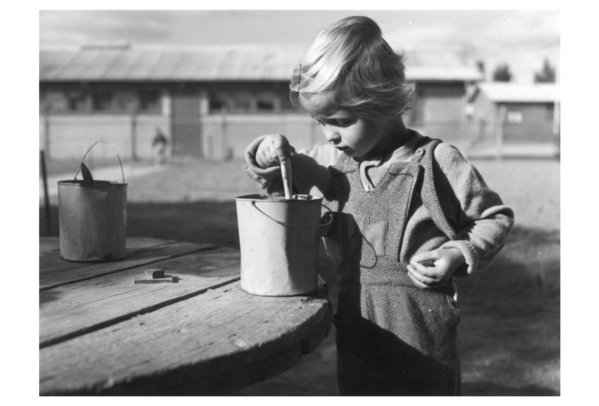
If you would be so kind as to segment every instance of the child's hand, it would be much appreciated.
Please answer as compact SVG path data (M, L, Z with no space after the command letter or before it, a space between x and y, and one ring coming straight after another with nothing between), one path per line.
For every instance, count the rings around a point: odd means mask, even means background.
M264 135L257 138L250 143L245 151L244 157L247 165L246 170L248 174L254 181L258 182L267 193L271 195L281 194L282 190L281 173L279 163L278 153L290 155L293 151L286 138L281 135ZM276 163L274 165L269 162L274 157ZM257 154L261 150L259 159ZM279 148L277 148L277 143L279 143ZM262 148L261 144L266 144Z
M275 166L279 166L281 160L288 158L291 155L292 149L287 138L283 135L279 134L273 134L271 135L267 135L263 137L256 150L255 157L255 161L258 167L263 168L267 168Z
M456 248L441 248L435 250L418 253L412 257L408 266L408 275L417 286L423 288L430 288L439 287L447 284L456 270L466 262L460 250Z

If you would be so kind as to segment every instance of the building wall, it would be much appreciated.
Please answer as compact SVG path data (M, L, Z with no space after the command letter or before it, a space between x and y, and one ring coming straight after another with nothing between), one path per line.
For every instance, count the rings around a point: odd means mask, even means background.
M554 123L554 103L498 103L489 99L485 93L479 93L472 105L473 114L471 120L473 131L472 143L467 150L470 156L485 155L506 156L510 155L529 156L559 156L559 126Z
M466 86L464 82L422 82L416 84L411 103L411 107L406 116L408 125L431 137L440 138L448 142L459 145L464 144L464 140L470 136L471 128L466 116Z
M226 159L236 157L242 157L246 146L255 138L264 134L281 133L286 135L297 150L308 148L317 143L322 143L324 139L314 120L303 114L265 114L263 115L207 115L202 118L202 129L204 145L205 157L215 159Z
M115 158L117 153L123 159L136 157L142 159L148 159L152 157L151 143L157 128L160 128L168 139L170 135L169 117L158 115L143 115L135 117L120 115L79 115L75 116L63 115L45 115L40 118L40 148L44 148L47 156L53 159L60 159L81 157L90 146L97 141L102 142L95 147L93 153L95 157L108 159Z
M551 143L554 141L553 128L553 103L503 103L499 106L505 107L505 117L503 123L503 139L506 144L514 143L515 144L520 143L524 144L529 143Z
M463 82L440 83L432 82L431 83L425 82L418 85L417 95L422 101L422 121L426 123L457 121L463 121L465 104L465 86Z
M40 147L46 145L49 158L78 157L89 145L100 139L111 145L126 157L150 158L151 154L151 140L157 126L172 140L175 154L218 159L241 156L243 149L251 139L261 134L286 133L298 148L304 148L322 141L322 136L314 121L290 104L288 94L288 85L284 82L211 82L207 83L153 83L62 84L43 84L40 88L40 111L45 112L40 124ZM465 86L463 82L423 82L416 85L413 107L406 115L407 124L430 136L441 138L460 146L471 136L465 114ZM157 101L156 96L143 106L152 112L138 117L135 128L131 122L135 112L139 110L141 89L152 96L152 91L161 93L161 100ZM112 91L118 97L103 104L102 91ZM87 98L66 100L65 95L87 95ZM78 111L69 111L69 103L74 104ZM99 105L104 111L94 111Z
M232 114L253 113L262 114L274 112L289 112L297 110L291 104L289 100L288 82L258 81L256 82L210 82L198 83L196 86L196 91L204 93L209 102L207 111L213 113L234 113Z
M483 93L479 93L471 106L471 113L469 121L470 130L472 135L472 140L471 147L474 148L494 148L499 144L501 135L500 116L500 112L498 106L493 102Z

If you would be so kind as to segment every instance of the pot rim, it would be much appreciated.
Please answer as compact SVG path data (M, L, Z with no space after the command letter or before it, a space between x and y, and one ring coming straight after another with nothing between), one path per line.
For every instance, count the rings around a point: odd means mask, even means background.
M88 183L83 180L78 179L74 180L70 179L68 180L60 180L57 182L58 186L67 186L87 188L92 188L115 187L126 187L127 183L113 181L103 180L95 180L94 179L92 183Z
M281 202L289 203L293 203L300 202L298 203L313 202L321 202L323 198L313 196L308 194L299 194L302 196L310 196L310 199L287 199L283 196L278 196L274 197L257 194L249 194L245 195L235 196L235 201L260 201L260 203L283 203Z

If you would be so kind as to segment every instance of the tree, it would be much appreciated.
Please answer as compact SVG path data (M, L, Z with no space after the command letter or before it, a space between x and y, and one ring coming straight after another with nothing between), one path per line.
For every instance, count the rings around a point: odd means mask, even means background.
M477 70L482 74L484 75L486 73L486 69L485 62L482 60L477 60L476 63Z
M555 83L556 79L556 73L555 69L546 57L543 62L543 66L539 72L535 72L534 77L534 83Z
M497 82L509 82L511 81L513 76L508 64L507 63L503 63L496 66L493 72L492 79Z
M477 71L479 72L483 80L486 80L487 76L486 71L486 66L484 61L482 60L476 60L476 63L475 61Z

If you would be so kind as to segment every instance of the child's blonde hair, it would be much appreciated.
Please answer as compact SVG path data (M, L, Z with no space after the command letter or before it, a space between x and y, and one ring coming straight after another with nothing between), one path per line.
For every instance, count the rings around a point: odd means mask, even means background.
M404 66L402 56L397 54L382 37L381 29L372 19L362 16L345 17L320 32L308 50L299 66L295 69L290 86L290 96L293 104L300 105L313 112L326 114L336 109L345 109L364 119L375 119L380 116L401 115L407 107L410 89L405 83ZM330 96L325 104L311 104L310 99L313 94L326 94Z

